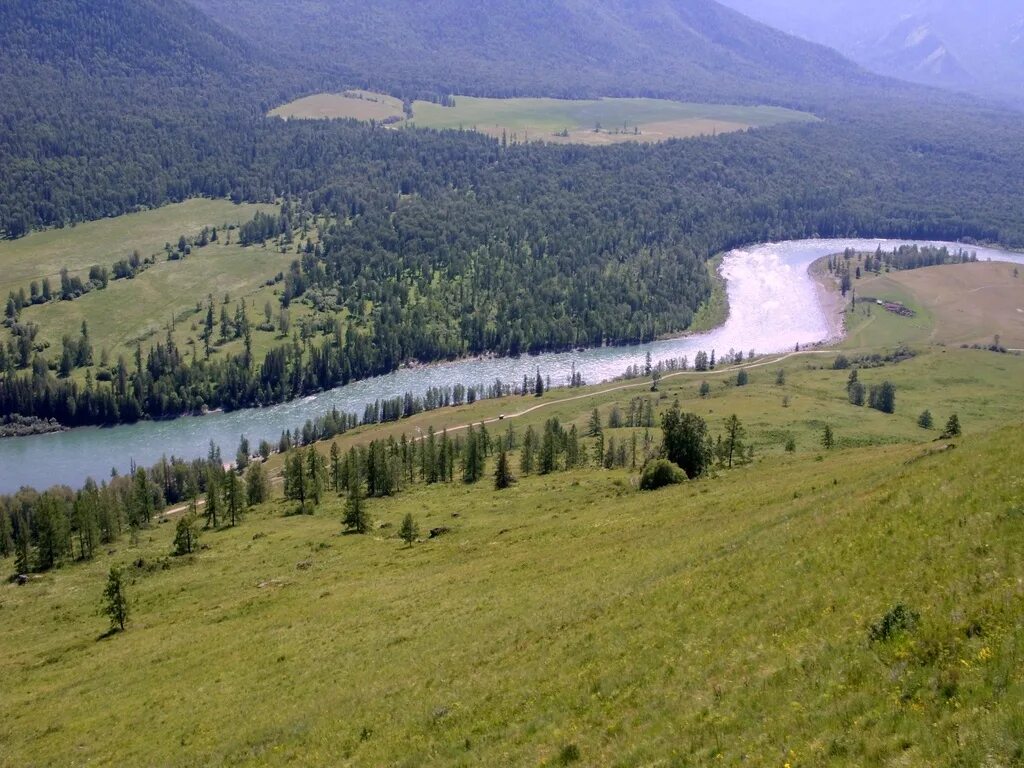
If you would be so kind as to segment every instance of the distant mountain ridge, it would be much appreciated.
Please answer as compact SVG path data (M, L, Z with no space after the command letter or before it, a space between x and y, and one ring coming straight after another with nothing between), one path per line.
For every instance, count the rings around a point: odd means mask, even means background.
M825 4L817 0L722 0L726 5L772 26L832 47L874 71L916 82L994 96L1024 104L1024 6L1016 0L987 0L983 4L959 0L831 0Z

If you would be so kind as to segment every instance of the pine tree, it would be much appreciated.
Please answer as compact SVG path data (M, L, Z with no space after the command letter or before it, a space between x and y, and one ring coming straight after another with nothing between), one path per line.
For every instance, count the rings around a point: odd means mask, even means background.
M309 492L304 462L304 455L301 449L296 448L291 451L285 462L284 485L285 499L292 501L299 501L300 510L304 511Z
M941 438L944 439L948 439L958 437L962 434L961 426L959 420L958 415L954 413L949 418L947 422Z
M102 611L110 620L111 631L124 631L128 619L129 609L123 577L120 568L116 566L112 566L109 572L103 595Z
M919 415L917 423L919 427L930 431L934 425L934 420L930 410L925 410Z
M499 452L495 474L495 490L503 490L509 488L515 481L510 469L507 452L503 447Z
M342 466L340 455L340 450L336 442L332 442L330 450L329 468L330 472L331 488L335 492L340 493L343 485ZM406 439L403 433L403 441Z
M542 397L544 393L544 383L538 367L537 371L534 389L534 393L537 398Z
M738 454L741 458L744 450L743 439L745 432L737 416L734 414L727 419L725 437L723 441L723 452L722 457L729 468L733 467L734 459Z
M204 512L207 527L213 529L218 528L218 516L220 512L220 504L221 494L219 473L211 469L207 474L207 479Z
M541 475L548 474L555 471L557 460L557 433L560 429L555 421L547 421L541 443L538 460L538 470Z
M236 469L241 472L245 470L249 463L250 453L250 445L248 439L243 435L240 440L239 446L236 453Z
M602 433L602 420L599 411L595 408L592 412L588 424L587 437L596 437Z
M407 546L412 546L416 540L419 534L418 527L411 513L407 513L404 518L399 533L400 538L406 542Z
M522 475L528 475L533 471L534 465L536 436L532 426L529 426L524 436L520 457L520 471Z
M835 440L833 431L830 425L826 424L824 427L821 440L823 448L829 450L833 448L835 444Z
M327 472L324 458L314 446L307 451L306 472L308 479L309 496L316 507L320 504L327 482Z
M31 569L31 560L30 555L31 551L30 536L28 524L23 515L19 516L19 520L15 538L15 569L18 574L28 574Z
M129 520L130 525L135 528L148 527L151 522L154 511L153 501L149 482L146 470L140 467L135 471L134 480L134 485L132 493L132 513Z
M474 483L479 479L478 470L479 466L478 451L480 450L476 432L471 424L468 429L466 446L463 456L463 479L466 484Z
M10 515L0 507L0 559L9 557L14 551L14 541L11 526L12 524Z

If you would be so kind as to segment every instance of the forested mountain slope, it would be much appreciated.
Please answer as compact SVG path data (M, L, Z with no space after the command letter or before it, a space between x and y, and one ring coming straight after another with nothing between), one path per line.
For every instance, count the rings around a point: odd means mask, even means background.
M547 95L566 97L624 95L655 95L706 101L805 102L811 93L821 93L823 84L866 84L876 79L830 50L781 33L710 0L598 0L589 3L576 0L499 0L495 2L391 0L366 4L357 0L306 0L296 3L273 0L193 0L218 21L262 47L274 49L289 61L325 76L407 95L431 97L451 93L494 96Z
M180 0L112 0L98 4L84 0L13 1L0 4L0 229L16 237L32 227L92 219L199 194L224 195L238 189L238 158L244 156L247 135L262 106L254 95L271 80L269 70L260 65L244 43Z

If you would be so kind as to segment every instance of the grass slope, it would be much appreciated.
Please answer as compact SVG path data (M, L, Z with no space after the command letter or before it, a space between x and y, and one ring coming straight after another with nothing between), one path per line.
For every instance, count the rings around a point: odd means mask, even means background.
M700 765L716 760L766 765L1008 764L1019 759L1024 739L1020 578L1024 575L1024 500L1015 468L1024 458L1024 444L1016 427L971 439L955 451L930 456L926 446L906 445L835 452L818 462L785 457L652 495L633 492L626 474L589 471L522 480L514 492L497 494L487 486L421 489L372 506L377 519L389 525L368 537L339 537L340 501L325 505L315 517L285 518L279 505L261 508L242 528L206 534L207 549L194 559L132 570L133 621L127 634L97 641L104 624L94 613L109 562L156 561L170 549L170 525L92 564L59 571L24 588L2 587L0 736L12 765L52 763L430 765L556 765L577 752L585 765ZM899 602L921 615L919 627L884 643L869 643L868 628ZM406 550L393 534L407 510L425 527L447 525L453 533Z
M28 310L24 316L42 326L41 339L50 343L54 358L60 356L62 335L80 327L83 320L87 321L96 351L105 348L113 355L133 353L135 343L165 329L172 320L194 313L197 301L206 302L208 295L213 295L217 313L225 292L233 298L228 308L233 317L235 302L261 288L266 280L287 269L296 256L273 248L249 247L212 243L180 261L160 261L131 280L112 281L106 290L92 292L72 302L53 302ZM191 327L185 324L176 335L176 341L183 344L187 338L199 338L195 333L186 333ZM249 309L250 317L262 319L262 304Z
M204 226L221 226L225 224L237 224L251 219L257 210L270 210L274 207L249 204L235 205L229 201L197 198L143 212L90 222L66 228L36 232L18 240L0 240L0 293L6 302L7 293L23 288L28 292L30 282L49 277L55 290L59 288L59 271L66 266L72 274L83 274L90 266L98 264L109 268L117 260L126 258L136 249L145 257L162 250L167 242L176 245L179 237L197 235Z

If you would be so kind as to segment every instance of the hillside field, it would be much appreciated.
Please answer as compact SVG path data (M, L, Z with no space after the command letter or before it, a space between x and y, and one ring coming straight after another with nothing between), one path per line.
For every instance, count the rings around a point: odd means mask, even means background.
M36 233L16 241L0 242L0 260L6 257L16 275L35 274L38 281L53 264L68 264L71 272L81 274L93 263L109 267L138 249L143 259L155 256L155 262L131 279L111 280L106 289L91 291L72 301L53 301L23 308L20 319L39 326L37 343L47 347L48 357L59 359L63 335L76 336L83 321L87 322L97 367L101 351L106 350L113 363L119 354L130 360L137 344L164 334L173 321L175 342L187 352L198 335L195 328L197 303L204 303L211 294L218 306L226 294L231 298L227 309L233 313L237 301L246 299L247 312L254 323L261 321L266 301L278 304L277 288L264 285L298 258L295 248L286 248L276 242L245 247L238 245L236 232L226 229L251 218L257 211L274 212L277 205L233 205L226 201L194 200L141 214L126 215L61 230ZM179 236L195 237L203 227L217 227L223 233L217 242L194 248L187 258L169 261L163 249L167 241L176 247ZM273 345L276 334L255 332L254 349L261 352ZM48 275L55 291L60 287L59 274ZM0 342L10 338L10 330L0 327ZM11 286L27 290L29 279ZM75 377L85 377L85 367L75 371ZM302 316L302 307L296 305L293 316Z
M1002 345L1014 349L1024 348L1024 277L1020 277L1021 267L1001 262L980 262L965 264L940 266L889 273L861 280L859 287L862 295L877 295L884 300L900 290L909 293L920 310L929 316L930 332L926 340L948 344L991 344L995 335L999 336Z
M258 210L271 211L275 206L250 204L235 205L228 200L196 198L147 211L94 221L63 228L35 232L16 240L0 240L0 293L5 299L9 292L23 287L27 292L30 283L48 277L55 286L59 286L59 271L66 267L70 273L80 275L91 266L97 264L109 267L117 260L126 258L136 249L145 257L163 250L166 243L176 244L180 235L190 237L199 233L204 226L236 225L251 219Z
M272 116L304 119L349 118L363 120L393 118L400 125L440 129L473 130L519 142L540 141L602 145L630 141L653 142L736 131L816 119L810 114L777 107L700 104L638 98L611 98L584 100L568 100L544 98L522 98L502 99L456 96L452 107L425 101L413 102L413 119L404 122L401 101L379 94L357 92L344 94L319 94L303 98L271 111Z
M587 470L521 478L514 491L495 492L490 484L414 487L391 499L369 501L376 524L372 536L341 536L342 500L332 496L313 516L288 516L292 505L277 500L254 510L239 528L204 533L204 551L192 558L169 558L173 525L160 525L91 562L0 588L1 737L11 764L142 762L153 764L522 765L703 765L713 761L780 766L1013 763L1024 747L1024 686L1018 661L1024 649L1024 493L1015 468L1024 458L1018 411L1007 400L1024 370L1024 358L953 349L863 373L897 380L901 399L896 417L845 404L845 371L832 371L816 356L790 359L782 387L769 380L774 368L752 369L749 387L725 386L730 372L712 374L716 392L705 400L675 378L659 408L679 394L686 410L701 410L717 433L727 413L740 412L758 452L754 465L654 493L637 492L632 472ZM133 615L127 633L107 638L96 607L111 562L128 564ZM913 426L911 415L925 401L939 411L957 403L968 434L955 450L935 452L934 435ZM643 391L565 402L515 422L517 431L556 414L583 426L591 410ZM920 621L886 642L871 642L869 629L900 603ZM824 452L811 440L823 421L829 419L846 447ZM395 536L407 511L420 523L421 541L408 549ZM797 454L777 450L778 428L789 423L801 434ZM477 420L505 401L443 414ZM364 440L413 423L365 429L343 440ZM451 532L429 540L426 531L442 525Z

